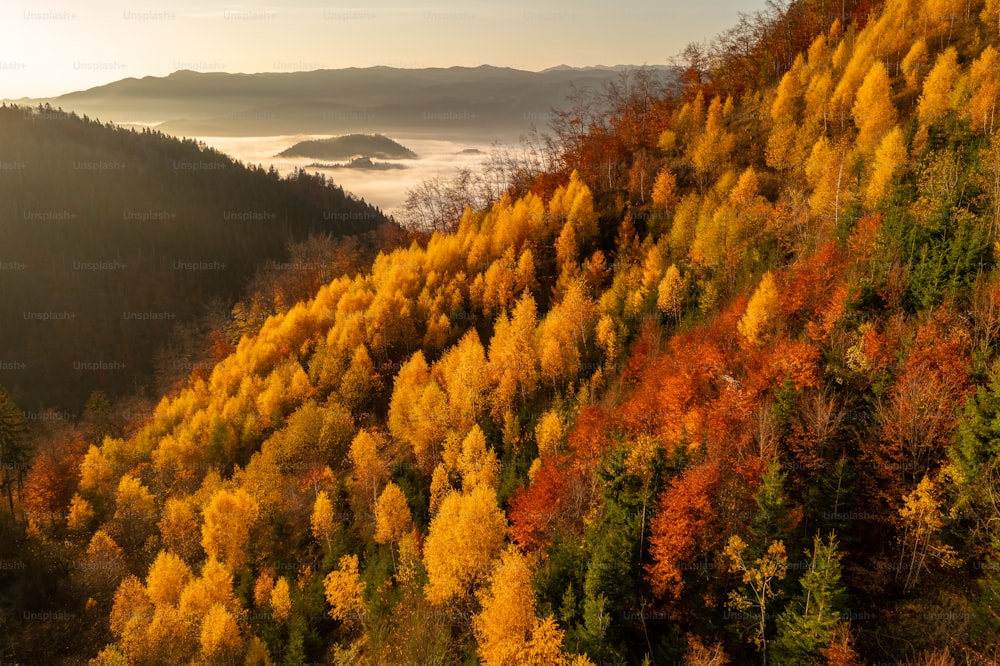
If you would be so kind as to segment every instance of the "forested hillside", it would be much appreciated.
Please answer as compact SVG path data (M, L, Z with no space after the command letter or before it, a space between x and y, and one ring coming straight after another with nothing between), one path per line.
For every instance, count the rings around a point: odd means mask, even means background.
M12 500L2 561L4 660L28 663L156 664L160 663L665 664L995 664L1000 656L1000 274L1000 136L994 125L1000 90L1000 6L993 0L892 0L831 6L807 0L744 19L712 44L688 48L683 87L661 86L650 72L631 72L603 94L577 97L553 124L544 171L523 173L504 198L403 249L382 253L368 269L338 277L242 337L233 353L162 400L136 434L116 439L91 426L59 474L51 458L39 457ZM14 417L0 421L8 443Z
M143 388L153 391L156 354L183 330L215 312L225 313L257 270L266 265L289 266L288 243L305 241L310 234L340 236L371 231L387 222L381 212L319 177L299 173L284 180L275 172L245 165L193 141L181 141L154 131L133 132L57 110L0 107L0 318L0 383L8 388L23 408L36 412L47 406L76 415L94 389L116 396Z

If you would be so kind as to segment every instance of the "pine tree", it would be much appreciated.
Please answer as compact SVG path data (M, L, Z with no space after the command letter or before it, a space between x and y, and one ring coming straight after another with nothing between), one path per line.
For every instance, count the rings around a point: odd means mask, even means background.
M14 514L13 490L19 488L25 472L28 460L27 437L26 439L27 428L22 411L17 408L6 389L0 387L0 490L6 494L11 515Z
M777 618L777 634L772 646L772 655L775 662L806 662L819 659L826 648L833 642L838 626L842 624L841 615L846 612L846 589L841 582L840 554L835 536L831 533L827 541L815 536L809 567L799 580L802 591Z

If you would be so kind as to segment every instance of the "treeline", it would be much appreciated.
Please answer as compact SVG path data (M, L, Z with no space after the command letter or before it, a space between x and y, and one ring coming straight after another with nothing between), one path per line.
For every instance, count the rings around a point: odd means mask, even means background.
M244 165L191 140L181 141L154 131L123 129L47 108L30 109L11 106L0 109L0 287L2 291L0 341L0 380L24 408L35 413L45 406L78 413L91 390L102 390L115 396L152 388L155 352L169 341L172 332L192 325L210 313L224 316L254 272L268 263L287 265L287 243L316 235L344 236L373 230L388 223L380 211L321 178L300 172L283 179L273 170Z

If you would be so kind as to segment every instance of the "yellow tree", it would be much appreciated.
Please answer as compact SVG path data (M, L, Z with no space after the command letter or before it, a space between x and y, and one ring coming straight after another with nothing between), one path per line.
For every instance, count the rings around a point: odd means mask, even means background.
M804 96L806 106L804 115L808 118L821 118L823 129L827 127L830 114L830 101L833 91L833 80L830 71L821 71L811 77Z
M863 152L869 152L875 149L881 139L896 123L897 113L892 100L891 82L884 63L878 60L871 67L858 90L852 110L855 125L858 129L857 145Z
M534 344L537 317L536 303L530 293L526 293L519 299L510 319L503 312L498 319L489 347L488 360L489 373L493 386L493 413L497 418L509 410L519 395L522 404L536 388L539 374Z
M695 139L691 146L688 156L700 179L703 188L707 178L722 165L727 162L735 146L736 139L735 135L727 131L723 113L723 101L717 96L712 99L708 109L704 131Z
M351 411L357 410L366 403L374 387L374 365L365 345L360 343L355 349L349 366L343 376L338 389L343 404ZM399 316L403 316L400 312Z
M110 462L99 447L91 444L80 465L80 477L79 488L82 493L100 497L106 497L110 494L114 477L114 470Z
M481 484L466 495L453 490L443 500L429 527L429 532L424 545L424 561L429 581L425 589L426 599L436 604L467 595L472 587L483 579L484 572L501 551L508 529L506 516L497 504L495 489Z
M749 347L755 347L761 345L772 330L780 310L780 299L772 272L766 272L762 278L757 288L748 303L746 311L738 324L738 331L745 344Z
M921 38L915 41L901 63L901 67L908 90L916 90L918 84L922 78L929 58L928 50L925 40Z
M884 136L875 152L873 172L865 192L866 203L871 207L875 207L884 198L888 186L899 169L908 163L908 155L901 128L897 126Z
M510 545L504 552L490 575L488 586L478 592L482 610L472 618L472 627L477 640L479 656L485 664L522 664L531 632L537 620L535 613L535 598L531 580L531 571L526 558Z
M606 361L609 366L615 364L619 360L622 353L622 337L619 326L611 315L606 313L602 315L597 324L595 332L596 340L599 347L604 351L605 355Z
M682 311L685 282L675 264L671 264L667 269L657 288L657 308L665 315L672 317L675 321L679 321Z
M271 591L269 597L269 603L276 619L280 622L285 622L288 618L290 614L292 606L289 584L287 578L283 576L276 582Z
M575 227L569 220L564 225L554 244L556 252L557 264L562 272L573 266L577 263L579 250Z
M822 135L814 145L805 165L805 173L808 183L813 190L808 202L812 213L817 216L831 215L832 220L838 218L841 210L847 205L849 193L843 185L845 173L846 149L843 143L835 144Z
M488 316L501 311L509 309L515 295L516 295L517 269L513 247L508 247L502 256L495 260L485 272L482 300L482 308L483 314Z
M959 75L957 52L954 47L949 47L938 56L933 67L925 79L917 108L917 115L922 125L926 126L938 121L952 109L952 92Z
M487 446L485 436L480 427L476 424L462 441L461 448L457 463L457 470L461 476L463 490L467 492L479 486L483 486L496 489L499 475L499 462L493 449Z
M81 497L79 493L75 493L71 500L67 515L67 525L70 530L77 531L82 531L86 530L95 516L95 512L91 503L87 500Z
M917 585L922 572L928 569L927 560L930 558L948 566L955 566L958 562L955 551L949 546L940 542L939 533L945 524L942 518L940 492L936 483L925 475L913 491L903 497L904 503L899 512L904 529L902 535L898 573L906 572L904 591L910 591Z
M254 602L256 607L260 608L270 603L271 594L274 588L275 582L270 571L264 569L258 576L255 582L254 589Z
M377 543L383 544L396 543L409 532L412 525L412 518L406 496L398 485L390 481L383 490L375 505L375 515L376 529L374 538Z
M968 106L971 123L974 130L992 134L995 126L998 98L1000 98L1000 58L997 51L992 45L988 45L970 67L970 79L975 89Z
M188 623L196 626L208 613L211 608L218 603L233 613L239 612L239 604L232 589L232 574L224 565L214 558L209 558L203 566L199 577L190 581L180 594L178 609L181 615Z
M141 581L136 576L128 576L121 583L115 592L112 609L109 618L111 632L118 640L123 652L133 663L140 662L145 651L145 634L154 611L154 606Z
M772 119L777 122L794 122L798 114L798 105L802 92L801 76L805 61L800 53L795 59L792 68L788 70L782 78L778 86L775 99L770 110Z
M349 455L354 468L354 484L370 510L374 507L380 485L387 473L387 465L381 454L386 445L384 437L377 432L361 429L354 438L350 447Z
M330 606L329 615L334 619L344 622L355 617L359 620L363 619L365 582L360 579L358 557L354 555L345 555L339 559L338 569L330 572L324 579L324 591L327 602Z
M667 167L663 167L658 173L655 180L651 196L652 202L654 209L663 212L667 212L674 207L677 201L677 181L676 177Z
M998 32L1000 32L1000 0L986 0L984 3L983 9L980 15L981 20L986 24L992 27L995 27Z
M448 470L445 463L441 462L435 467L432 476L430 487L429 511L432 516L437 513L444 499L453 489L449 477Z
M726 605L741 615L752 619L752 630L750 636L759 651L764 654L766 664L767 644L766 626L768 618L774 612L769 610L771 600L782 592L774 589L775 583L784 579L787 569L787 558L785 546L781 541L773 541L764 554L751 563L747 559L745 554L748 546L739 536L733 534L728 541L724 554L730 561L730 572L740 575L745 589L731 591Z
M319 491L314 502L313 508L310 519L311 533L317 541L326 542L328 549L330 546L330 536L332 532L334 523L333 506L329 496L326 491Z
M98 529L92 536L82 559L81 573L83 581L90 589L110 592L127 570L124 551L104 529Z
M138 548L152 532L158 514L154 497L147 487L131 474L126 474L120 479L115 497L115 511L112 526L113 533L126 549Z
M192 572L179 556L173 553L161 550L147 572L146 587L149 598L157 605L177 605L182 590L193 577Z
M765 161L768 166L780 171L785 171L797 167L794 151L798 134L798 126L792 122L781 122L774 125L765 148Z
M484 412L489 379L487 369L486 354L475 328L471 329L435 363L432 373L447 394L447 409L443 411L456 431L466 432Z
M543 457L549 454L557 452L561 445L566 432L566 427L560 414L554 408L544 412L539 418L535 430L535 436L539 457Z
M447 397L435 381L431 379L431 374L423 353L419 350L400 369L395 379L388 417L388 425L393 436L411 445L418 462L425 467L431 463L435 445L444 437L448 419Z
M215 604L209 610L202 623L200 641L202 656L209 663L226 663L234 660L242 650L242 640L236 619L223 604Z
M158 524L162 542L165 547L189 561L195 561L201 553L200 538L201 540L199 517L191 497L169 497L165 505L162 516Z
M550 310L538 328L536 343L538 350L540 377L551 383L554 391L559 381L569 381L579 373L581 365L580 345L584 344L586 339L586 330L593 315L593 303L581 294L581 280L578 278L571 282L566 294L562 300Z
M236 570L243 564L247 556L246 548L250 542L253 530L259 519L259 505L243 488L232 492L224 489L216 492L203 511L204 521L202 528L202 546L209 557L222 561L231 570Z
M593 208L593 200L591 191L583 181L578 172L574 170L568 183L564 186L560 186L553 194L549 202L548 209L549 225L553 228L561 228L564 223L568 222L572 225L577 242L582 245L588 242L597 235L597 215Z

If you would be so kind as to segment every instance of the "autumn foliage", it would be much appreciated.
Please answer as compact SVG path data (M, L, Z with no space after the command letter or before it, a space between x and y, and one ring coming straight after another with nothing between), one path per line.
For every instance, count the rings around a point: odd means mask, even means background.
M334 277L233 341L216 340L217 364L194 374L131 431L63 433L39 449L22 480L16 460L4 468L4 500L25 544L65 565L65 592L102 637L91 652L102 663L453 663L691 663L895 663L946 648L973 664L996 661L1000 473L999 288L995 274L1000 230L1000 140L996 131L997 4L902 0L832 4L799 0L747 18L712 44L688 49L677 86L660 85L652 72L627 73L602 96L582 94L557 115L542 174L526 168L502 197L400 247L386 247L365 269ZM9 408L0 424L0 455L21 455L22 429Z

